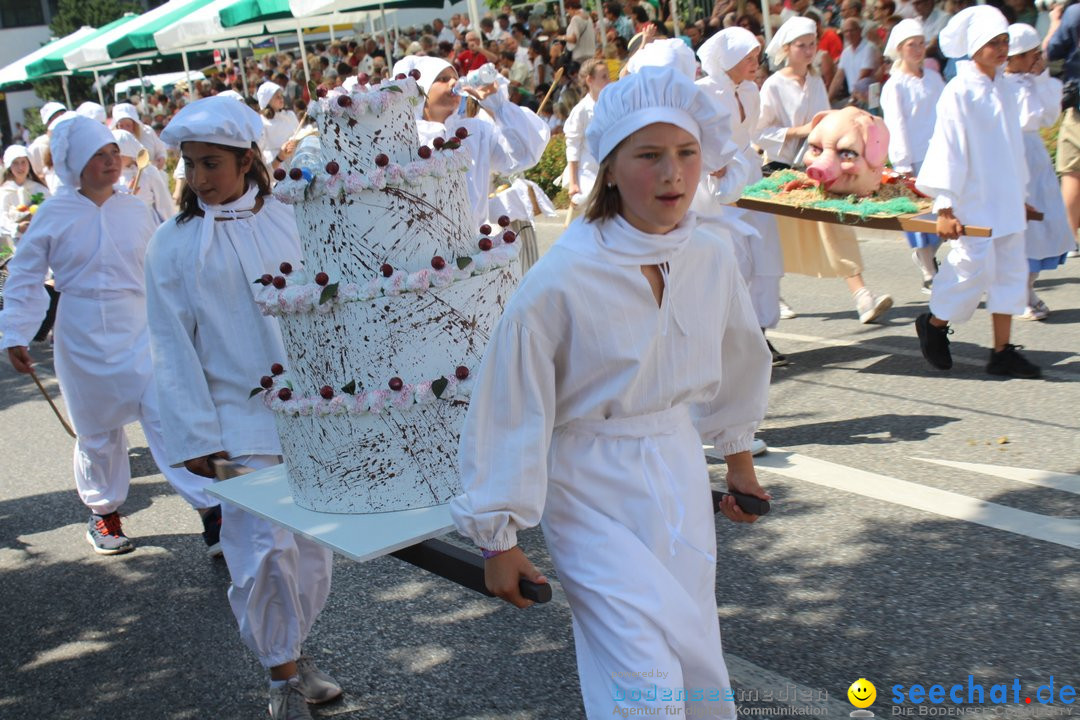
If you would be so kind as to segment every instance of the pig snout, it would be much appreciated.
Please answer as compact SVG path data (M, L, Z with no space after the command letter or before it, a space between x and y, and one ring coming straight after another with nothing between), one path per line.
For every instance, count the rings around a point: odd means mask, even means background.
M834 159L823 156L806 168L806 175L812 180L820 184L825 185L829 184L837 178L839 174L839 165Z

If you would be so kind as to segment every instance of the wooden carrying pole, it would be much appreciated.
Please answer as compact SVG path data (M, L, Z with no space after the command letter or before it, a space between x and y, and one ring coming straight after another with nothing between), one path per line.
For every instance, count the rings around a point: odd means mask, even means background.
M29 372L35 384L47 401L66 432L73 438L77 437L75 432L59 410L52 399L50 395L41 383L32 367Z

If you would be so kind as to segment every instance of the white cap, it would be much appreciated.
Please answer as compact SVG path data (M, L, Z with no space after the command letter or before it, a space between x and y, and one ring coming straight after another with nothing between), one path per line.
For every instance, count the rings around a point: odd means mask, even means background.
M939 49L949 58L971 57L991 40L1000 35L1008 33L1008 23L1004 15L995 7L988 5L978 5L963 9L951 18L939 35Z
M885 57L891 60L895 60L899 59L899 47L905 41L914 37L923 37L923 25L921 21L916 19L908 18L901 21L894 27L890 33L884 52Z
M3 166L8 169L14 161L19 158L28 158L28 152L25 146L21 145L11 145L3 152Z
M816 40L817 34L817 23L811 18L799 16L790 18L782 24L772 37L767 47L766 52L774 66L778 65L786 58L787 52L786 46L798 38L811 34Z
M105 108L101 105L94 102L88 101L83 103L76 109L76 113L105 124L107 119Z
M631 56L626 65L628 73L635 73L646 67L671 67L677 70L692 81L696 78L697 62L693 52L685 42L679 39L657 39L643 47Z
M599 95L586 135L589 148L594 157L601 161L622 141L636 131L655 123L668 123L684 129L696 138L701 145L704 169L713 170L726 166L736 148L730 142L729 117L717 107L693 81L671 67L662 68L649 66L606 86Z
M249 148L260 139L264 130L262 117L245 104L220 94L215 96L198 100L187 105L174 116L160 134L160 138L169 145L176 147L187 141L203 142L241 148Z
M128 103L119 103L113 106L112 113L112 118L114 122L124 119L129 119L140 125L142 124L141 118L136 107L132 104Z
M734 26L720 31L705 41L697 51L697 55L706 74L715 77L731 69L754 51L760 49L760 44L756 36L745 28Z
M242 94L234 90L229 89L218 93L215 97L222 97L232 99L247 104Z
M1037 32L1032 26L1022 23L1015 23L1008 26L1009 42L1009 57L1027 52L1041 46L1041 40Z
M256 96L260 110L266 109L275 95L282 90L281 86L271 81L266 81L260 85L256 92Z
M453 67L445 60L438 57L410 55L403 58L394 64L391 74L391 78L401 74L409 75L411 70L416 69L420 71L421 76L417 83L425 93L429 92L436 78L448 67Z
M67 109L63 104L56 102L47 102L40 110L40 115L42 123L46 126L46 130L50 129L50 119L51 119L66 111Z
M143 146L139 140L131 133L127 131L118 129L114 129L112 133L119 147L121 155L125 157L136 158Z
M53 126L50 142L50 149L56 173L64 184L74 189L81 186L80 176L87 163L103 146L117 143L111 132L101 123L76 113L68 113Z

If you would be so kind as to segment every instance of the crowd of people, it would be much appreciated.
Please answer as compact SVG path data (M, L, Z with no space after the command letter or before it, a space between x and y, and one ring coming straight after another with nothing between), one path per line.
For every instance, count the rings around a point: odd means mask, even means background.
M563 181L575 220L511 298L479 369L460 448L464 493L450 505L458 530L482 548L491 591L522 607L517 580L546 581L517 546L517 532L541 524L571 607L584 704L589 717L607 717L628 705L730 720L734 714L715 616L715 537L702 442L714 445L727 459L729 490L767 500L750 458L765 446L753 436L766 411L770 369L788 361L764 336L790 309L779 296L784 272L844 279L861 323L875 322L893 303L865 286L859 245L851 228L733 208L745 188L775 169L797 166L825 110L855 105L883 114L892 169L933 200L938 232L907 235L929 307L914 323L923 356L937 369L952 367L948 335L985 300L994 333L986 372L1019 379L1041 374L1011 341L1012 318L1044 319L1050 311L1034 290L1039 273L1059 268L1076 248L1080 175L1077 101L1045 68L1055 58L1080 73L1080 9L1055 7L1044 20L1023 0L1001 7L929 0L774 4L768 44L756 5L717 0L711 15L678 27L659 2L607 3L595 14L568 0L562 25L542 3L519 12L508 6L473 28L461 15L389 38L362 37L315 45L305 62L317 92L343 94L386 77L414 78L425 99L417 109L418 142L458 135L468 152L469 222L491 221L496 178L512 178L538 163L552 133L565 133L567 161ZM139 419L159 468L201 518L209 553L224 554L233 582L228 596L243 640L268 670L272 718L309 719L308 704L333 700L343 689L304 654L303 643L331 591L330 552L236 508L220 508L205 491L220 457L258 469L281 461L271 413L248 401L252 380L287 357L275 320L257 312L250 279L303 258L292 209L272 196L273 182L318 153L318 133L302 120L310 96L303 63L285 52L247 59L189 90L135 96L108 109L88 101L73 111L53 101L40 110L45 135L5 149L0 232L15 250L0 316L1 341L16 371L32 372L31 344L53 330L56 371L75 431L74 477L80 497L91 513L85 536L98 554L131 552L119 514L130 480L123 425ZM660 668L672 685L716 689L703 698L647 697L627 678L624 695L612 696L610 680L634 665ZM1057 122L1066 105L1056 169L1038 131ZM718 509L735 523L756 521L729 496ZM991 227L991 237L967 237L963 222ZM837 145L841 162L855 159L857 148ZM165 172L177 157L171 193Z

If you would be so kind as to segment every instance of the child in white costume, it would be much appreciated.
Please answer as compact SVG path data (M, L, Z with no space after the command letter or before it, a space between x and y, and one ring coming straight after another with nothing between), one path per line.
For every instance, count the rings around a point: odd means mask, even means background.
M907 175L917 175L924 159L936 122L936 104L946 84L938 72L925 66L926 43L921 22L907 18L898 23L890 33L884 53L893 63L890 77L882 88L880 100L884 121L889 131L889 158L895 172ZM941 239L933 233L906 232L905 235L912 250L912 259L922 273L924 291L928 293L937 270L935 255Z
M255 145L264 128L259 114L230 98L210 97L188 105L174 117L162 135L166 142L180 148L188 181L180 212L155 233L147 257L148 306L154 362L160 396L166 401L163 415L169 462L212 477L211 458L226 456L247 467L260 468L279 463L281 450L274 420L263 404L249 399L250 388L286 357L276 320L262 315L254 303L252 279L277 270L282 261L300 267L302 255L292 209L269 195L269 177ZM232 580L228 596L244 642L271 673L270 708L273 719L310 718L306 703L327 701L341 695L341 688L301 653L302 645L326 600L330 588L332 555L329 550L226 503L222 512L221 540Z
M589 154L585 137L585 133L592 118L597 98L600 92L610 81L610 74L605 62L596 58L584 62L578 74L587 92L571 111L562 127L565 139L567 167L562 178L572 204L571 212L578 211L578 207L590 195L596 176L599 162Z
M167 159L167 149L165 143L160 139L152 128L142 122L138 109L132 103L117 103L112 109L113 129L125 130L133 134L148 151L150 155L151 162L160 169L164 169Z
M1041 128L1052 126L1060 117L1062 83L1049 75L1043 62L1040 37L1030 25L1014 24L1009 27L1010 48L1006 73L1016 92L1029 177L1027 191L1030 204L1044 214L1043 220L1029 222L1025 231L1025 244L1029 267L1027 307L1021 317L1033 320L1044 320L1050 310L1034 291L1034 284L1041 271L1055 269L1064 263L1068 252L1074 248L1075 238L1071 232L1058 178L1040 133Z
M299 126L299 121L294 112L286 107L283 91L279 84L266 80L257 90L256 96L262 116L264 132L260 142L265 164L272 169L289 160L295 150L296 143L292 139Z
M727 240L698 228L695 214L687 212L703 167L722 167L728 125L713 103L689 80L671 68L646 68L604 88L588 131L589 143L602 168L588 207L525 278L495 330L480 369L461 440L464 493L450 504L457 529L485 549L487 586L520 608L529 604L517 591L518 578L545 581L516 545L518 531L540 524L572 611L579 674L587 716L593 720L627 712L732 720L737 715L723 658L715 598L716 542L708 476L701 443L714 443L728 458L728 487L764 498L748 450L766 406L769 376L768 353ZM727 498L721 510L734 521L754 521ZM663 679L635 676L647 668L661 670Z
M74 451L74 475L80 498L92 511L86 537L98 554L122 554L135 548L122 529L118 510L125 501L131 480L124 424L140 420L152 455L168 481L193 507L206 513L217 504L205 494L209 481L184 470L169 467L160 425L157 392L153 384L145 301L144 260L148 242L156 227L144 203L112 189L121 169L119 151L111 132L101 123L73 113L52 128L51 149L54 164L63 181L59 194L42 205L21 241L10 265L0 323L3 344L16 370L29 373L32 362L26 346L45 315L49 301L42 284L50 267L62 296L55 327L54 361L61 391L77 436ZM208 544L217 544L217 539L206 536Z
M1024 233L1027 224L1025 204L1028 173L1015 93L1002 72L1009 50L1008 24L1001 12L989 5L968 7L953 16L939 36L939 47L949 58L971 57L957 64L957 76L948 83L937 106L937 123L915 186L934 199L933 210L938 214L937 229L942 239L953 240L951 249L933 284L929 311L915 320L923 356L937 369L952 368L948 323L968 321L985 294L987 310L992 314L993 342L987 373L1025 378L1040 377L1040 369L1021 356L1010 340L1012 316L1021 314L1026 306L1027 274ZM993 238L960 236L961 221L991 227Z
M120 148L123 165L121 177L117 185L118 190L133 194L148 205L154 215L155 223L159 225L176 212L164 173L155 166L151 164L142 169L141 174L137 167L137 158L142 145L135 136L124 130L114 130L113 134ZM139 181L137 189L132 187L137 175Z
M24 232L28 229L30 222L26 217L26 212L17 209L21 206L31 206L34 195L40 194L44 200L52 195L42 181L33 171L26 148L21 145L11 145L5 151L3 157L3 183L0 187L0 244L16 245Z

